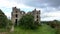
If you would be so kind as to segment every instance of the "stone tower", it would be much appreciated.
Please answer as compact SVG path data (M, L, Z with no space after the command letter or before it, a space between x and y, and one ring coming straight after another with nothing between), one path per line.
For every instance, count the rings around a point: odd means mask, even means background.
M19 20L25 13L26 12L22 11L19 9L15 7L12 8L11 17L12 23L14 23L14 25L18 25L18 23L17 23Z
M34 21L38 22L39 24L40 22L40 10L38 10L34 9L32 12L28 12L28 14L32 14L34 17Z
M36 10L35 8L32 12L24 13L26 12L22 11L19 9L15 7L13 7L12 10L11 14L11 18L12 22L16 25L18 25L17 20L18 22L20 18L26 14L32 14L34 16L34 20L38 22L39 24L40 22L40 10Z
M39 23L40 23L40 10L38 10L34 9L32 12L33 17L34 15L34 20Z

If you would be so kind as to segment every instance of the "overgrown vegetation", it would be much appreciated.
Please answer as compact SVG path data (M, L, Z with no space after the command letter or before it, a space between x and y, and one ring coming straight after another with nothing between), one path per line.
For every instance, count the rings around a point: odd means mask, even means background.
M0 29L4 28L4 29L8 28L12 28L10 27L12 24L11 19L10 21L4 13L3 13L1 9L0 10Z
M44 24L41 26L39 26L39 23L34 21L34 17L32 15L28 14L24 16L18 21L18 25L19 24L17 28L16 26L14 32L10 32L7 34L60 34L60 21L56 20L52 21L41 21L43 22L40 22ZM7 31L8 30L9 32L12 25L13 25L11 21L11 20L8 19L6 15L1 11L3 10L0 10L0 32ZM33 30L32 30L30 29L35 29ZM48 25L43 25L46 24ZM40 28L38 29L36 28ZM36 29L38 30L34 30ZM22 28L24 29L21 29ZM28 30L27 31L27 29L28 29Z
M56 20L52 21L43 21L41 22L50 26L55 29L56 29L56 34L60 34L60 21Z
M43 26L40 26L38 30L30 30L32 29L28 30L19 28L20 27L15 27L15 28L14 32L10 32L7 34L55 34L56 32L56 30L45 24L41 25Z
M7 22L8 20L4 13L0 10L0 28L4 27L4 29L7 25Z
M34 18L31 14L27 14L25 15L20 19L18 23L19 23L19 26L25 29L37 29L38 27L38 22L36 22L35 23Z

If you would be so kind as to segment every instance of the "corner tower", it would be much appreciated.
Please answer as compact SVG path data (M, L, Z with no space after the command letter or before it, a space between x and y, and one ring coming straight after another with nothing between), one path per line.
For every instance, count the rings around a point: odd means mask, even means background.
M38 10L34 9L32 12L33 17L34 15L34 20L39 23L40 23L40 10Z
M25 12L20 10L21 9L19 9L15 7L12 8L11 17L12 22L14 25L18 25L18 22L20 18L24 15L25 15Z
M12 23L14 23L14 25L17 25L17 23L20 17L20 9L18 9L15 7L12 8L11 17Z

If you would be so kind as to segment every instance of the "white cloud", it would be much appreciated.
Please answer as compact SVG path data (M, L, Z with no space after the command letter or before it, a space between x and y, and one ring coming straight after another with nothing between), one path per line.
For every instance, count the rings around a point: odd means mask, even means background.
M7 1L9 0L0 0L0 7L7 16L7 17L11 17L11 13L12 9L11 11L12 7L16 7L15 6L22 9L34 9L35 7L28 6L21 3L18 4L18 3L14 1L9 1L11 0ZM10 9L8 13L7 10L9 9ZM6 10L6 8L7 8L7 9ZM9 12L10 12L10 13L9 14Z
M34 7L28 6L21 3L13 2L6 0L0 0L0 7L9 7L7 8L16 6L18 7L21 8L36 8Z
M60 17L60 11L55 11L51 12L47 12L42 15L48 16L55 17Z
M0 0L0 7L7 16L7 17L11 17L11 13L12 9L11 11L12 7L14 7L15 6L22 9L27 10L25 9L32 10L36 8L37 7L28 6L22 3L23 2L19 3L15 2L17 1L14 1L10 0L12 1L8 0L10 1L6 0ZM43 13L44 10L40 8L37 8L37 10L41 10L41 20L45 21L50 20L54 20L55 19L60 20L59 17L60 19L60 11L58 11L54 8L52 8L53 10L50 12L49 13L45 11L45 13ZM49 11L50 10L52 9L50 8L48 9L49 8L45 9ZM6 10L6 8L7 8L7 9ZM9 9L11 10L8 10ZM56 11L55 12L55 10L56 10ZM42 16L43 16L43 17L42 18Z
M57 19L55 20L60 20L60 11L55 11L51 12L47 12L41 15L42 19L41 17L41 20L46 21L53 20Z

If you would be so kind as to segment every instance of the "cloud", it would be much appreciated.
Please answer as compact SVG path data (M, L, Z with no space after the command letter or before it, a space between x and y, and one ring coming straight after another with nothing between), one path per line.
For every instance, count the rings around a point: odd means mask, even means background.
M39 8L44 7L60 7L60 0L21 0L26 2L24 2L24 3L30 6L41 7Z
M59 5L60 1L60 0L0 0L0 7L3 11L8 17L12 17L11 16L12 7L16 6L16 7L21 9L22 10L26 11L26 12L34 10L36 8L40 10L41 10L41 20L46 20L44 21L49 20L54 20L55 19L60 20L59 18L60 16L59 17L60 11L60 3Z
M2 11L8 16L6 17L11 17L11 16L12 7L15 7L16 5L16 7L21 9L22 10L26 11L27 13L27 11L35 9L35 7L28 6L24 4L20 3L17 3L16 0L8 0L10 1L6 0L0 0L0 9L4 10Z
M56 10L60 10L60 0L18 0L17 3L20 3L20 1L24 4L28 6L31 6L36 8L40 8L47 11L43 11L45 12L49 12L55 9Z
M37 8L45 8L47 4L39 2L40 0L25 0L24 4L28 5L29 6L37 7ZM24 1L24 0L23 0ZM42 1L42 0L41 0Z
M59 5L60 1L60 0L46 0L49 2L47 2L49 6L54 7L60 7L60 3Z
M42 12L41 19L42 21L46 21L55 20L60 20L60 11L56 11L58 12L47 12L43 14Z

